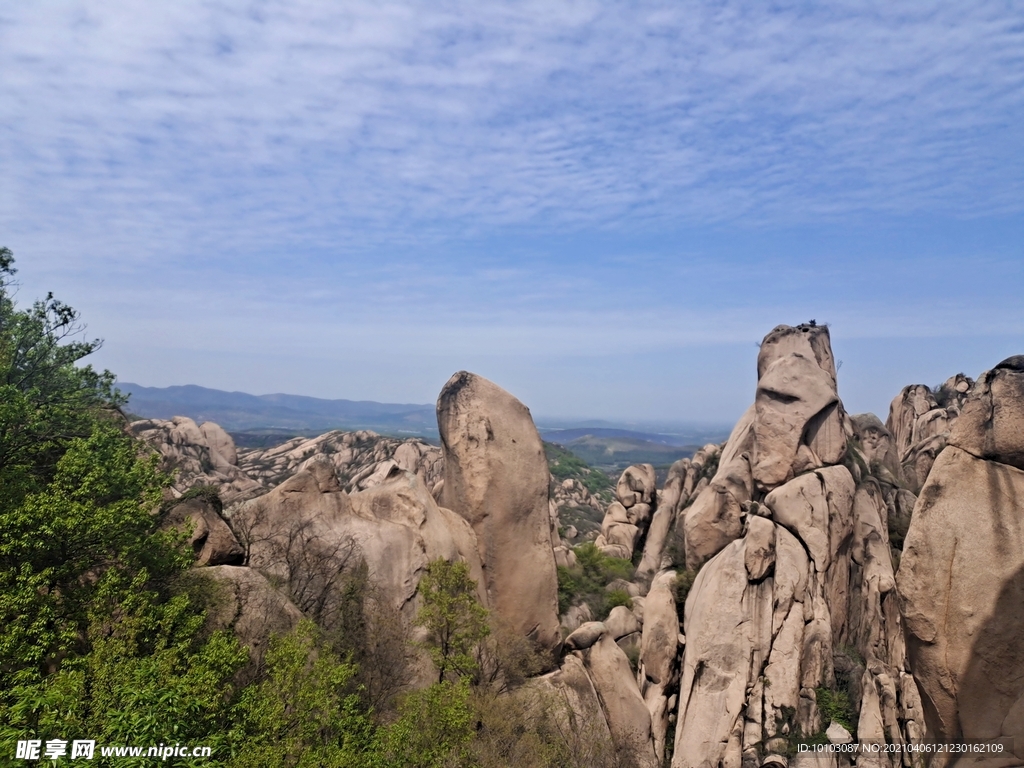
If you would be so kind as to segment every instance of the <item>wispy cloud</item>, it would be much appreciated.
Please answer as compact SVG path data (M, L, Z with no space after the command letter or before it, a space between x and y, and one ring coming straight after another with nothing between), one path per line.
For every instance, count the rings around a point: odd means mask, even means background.
M1024 19L1004 2L949 3L911 10L861 3L802 4L412 3L111 3L22 4L5 9L0 50L4 100L5 227L47 226L100 215L103 229L142 239L166 228L206 241L336 244L339 235L410 238L495 225L585 225L759 218L797 220L869 210L977 215L1024 206L1020 121L1024 116Z
M454 356L473 349L546 349L545 332L561 327L574 348L599 354L603 344L629 345L642 332L644 350L739 338L824 303L806 293L831 269L833 314L863 334L926 333L943 311L943 332L972 330L978 293L956 296L950 280L927 292L920 253L902 291L851 292L858 271L819 260L809 274L793 260L758 264L759 247L729 258L692 244L630 245L631 238L706 226L768 232L877 217L1020 218L1024 206L1024 13L1005 1L949 2L903 7L880 3L599 2L283 2L68 2L7 4L0 13L0 235L51 281L73 283L110 340L134 350L166 330L216 326L197 346L240 349L250 343L240 327L267 321L257 335L283 347L311 315L353 356L384 342L415 351L443 338ZM574 237L619 238L617 247L565 250L535 243ZM1004 258L991 274L1020 279ZM884 270L891 252L871 254L873 267Z

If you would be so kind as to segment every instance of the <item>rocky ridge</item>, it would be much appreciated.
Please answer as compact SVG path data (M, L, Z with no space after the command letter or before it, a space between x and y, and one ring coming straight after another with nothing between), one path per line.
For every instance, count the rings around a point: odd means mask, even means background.
M810 763L797 747L812 742L919 745L929 741L1009 736L1024 746L1024 613L1019 609L1024 588L1024 357L1010 358L974 382L960 374L938 388L907 386L894 400L885 423L872 414L848 415L842 405L827 327L810 324L774 328L761 344L755 400L722 446L710 445L673 465L659 490L650 465L631 466L621 474L595 542L602 555L637 563L632 579L607 585L631 597L602 618L580 603L557 617L555 565L573 566L576 553L559 535L559 507L588 502L576 483L552 483L529 411L509 394L474 374L457 373L438 397L441 449L405 441L373 446L372 433L334 433L235 458L213 429L178 421L132 425L168 456L180 452L194 477L213 479L239 499L252 492L251 480L263 495L231 506L227 514L248 563L282 583L311 581L301 567L287 572L287 530L301 528L299 552L329 553L343 542L358 541L372 572L399 609L411 616L424 563L436 556L469 561L482 602L542 647L561 650L557 668L534 682L554 691L636 765L778 767ZM812 756L816 764L912 765L907 752L863 754L858 758ZM1001 765L1024 765L1021 748ZM247 592L266 589L256 578L246 578Z

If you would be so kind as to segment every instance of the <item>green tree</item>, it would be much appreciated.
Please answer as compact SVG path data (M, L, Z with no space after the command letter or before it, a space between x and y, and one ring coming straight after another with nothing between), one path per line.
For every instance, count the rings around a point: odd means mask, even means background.
M374 728L352 685L357 671L354 665L340 659L323 644L319 629L308 619L302 621L291 634L272 638L266 657L266 679L243 690L235 710L237 726L231 735L233 755L229 764L233 766L307 766L318 768L355 768L371 765L374 746Z
M247 656L231 636L203 634L202 597L186 589L180 577L192 560L181 534L159 532L158 504L167 478L157 473L155 460L126 431L112 374L77 365L100 342L75 340L83 331L75 311L51 297L19 311L11 298L13 259L8 249L0 249L0 531L0 753L6 754L17 738L56 738L69 726L116 743L210 737L225 721L232 674Z
M374 764L375 768L471 768L474 764L470 748L474 735L474 714L469 702L470 696L469 677L464 677L456 681L446 681L434 684L428 688L408 694L399 708L399 718L392 724L383 728L379 732Z
M416 622L427 629L430 640L427 648L438 671L438 682L442 683L451 676L460 677L471 676L478 671L478 662L474 652L480 642L489 634L488 613L476 599L476 583L470 578L468 565L464 562L449 563L442 558L430 562L418 588L424 602Z

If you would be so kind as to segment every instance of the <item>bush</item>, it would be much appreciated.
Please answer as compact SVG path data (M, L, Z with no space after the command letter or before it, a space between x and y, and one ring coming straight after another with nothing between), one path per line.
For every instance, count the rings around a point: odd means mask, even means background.
M699 570L688 570L684 569L677 572L673 588L678 618L681 623L684 621L685 605L688 595L693 585Z
M846 691L829 689L824 687L818 687L816 691L816 699L822 722L822 728L826 729L831 722L835 721L848 730L851 734L855 734L856 724L856 714Z
M233 756L229 766L319 766L334 768L366 766L374 741L374 729L352 686L356 668L337 657L322 644L319 631L312 621L303 620L292 633L272 638L266 657L267 678L243 691L234 713L238 725L232 733Z

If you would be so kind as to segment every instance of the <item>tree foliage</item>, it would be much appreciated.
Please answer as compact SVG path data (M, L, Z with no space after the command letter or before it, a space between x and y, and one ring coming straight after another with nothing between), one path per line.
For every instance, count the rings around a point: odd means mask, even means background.
M0 249L0 531L0 749L5 752L17 738L56 738L72 729L112 743L206 739L224 724L231 677L246 655L231 636L203 634L202 600L182 589L179 577L191 561L182 534L158 532L160 494L168 479L157 472L155 463L125 431L112 374L76 364L100 345L98 341L76 341L82 330L76 311L49 296L26 310L18 310L11 295L13 259L8 249Z
M470 578L468 565L463 562L450 563L442 558L430 563L418 587L424 602L416 621L427 630L430 640L426 647L438 671L438 683L453 677L472 676L479 668L475 652L478 643L489 634L486 609L481 606L476 597L476 583Z
M352 684L356 673L355 666L339 658L322 644L319 628L306 618L292 633L272 639L267 655L265 680L244 690L233 714L238 725L232 736L234 753L229 765L246 766L307 766L319 768L357 768L370 765L374 754L374 727Z

